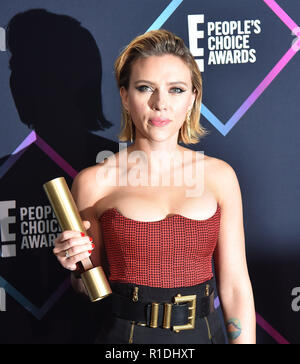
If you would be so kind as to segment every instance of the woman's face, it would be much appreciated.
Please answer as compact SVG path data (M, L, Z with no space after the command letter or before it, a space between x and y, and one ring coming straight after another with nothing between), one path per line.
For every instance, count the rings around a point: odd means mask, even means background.
M136 127L136 137L142 136L155 141L162 141L175 136L177 142L178 133L187 116L188 112L192 109L196 94L193 90L190 68L178 57L173 55L164 55L162 56L153 56L146 58L139 58L133 64L131 70L131 75L128 90L123 87L120 89L120 93L124 107L129 112Z

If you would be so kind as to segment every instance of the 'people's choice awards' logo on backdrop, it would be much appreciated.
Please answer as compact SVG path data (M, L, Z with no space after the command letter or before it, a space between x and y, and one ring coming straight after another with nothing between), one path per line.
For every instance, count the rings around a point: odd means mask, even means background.
M191 52L195 58L201 72L205 72L205 67L204 56L207 57L207 66L216 65L235 64L256 63L256 50L251 47L251 39L255 36L261 33L261 21L258 19L219 21L210 21L206 23L204 13L197 15L188 15L189 44ZM204 50L202 40L207 41L208 56L204 54Z
M50 205L42 206L29 206L16 208L16 201L12 200L13 201L0 201L1 247L1 258L15 257L17 255L17 251L21 251L33 249L54 247L54 240L61 231L61 230L54 213ZM12 227L17 223L17 216L19 220L19 228L20 236L16 239L16 233L11 232ZM14 209L18 215L11 215L9 210Z

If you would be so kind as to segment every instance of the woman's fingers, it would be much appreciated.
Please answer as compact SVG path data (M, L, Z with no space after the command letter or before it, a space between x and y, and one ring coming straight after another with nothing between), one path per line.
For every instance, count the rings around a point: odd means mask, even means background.
M67 244L66 242L66 248L61 251L66 257L66 252L68 252L68 257L72 257L82 253L86 253L87 252L91 253L94 248L94 244L93 244L90 242L86 244L77 245Z
M55 242L55 248L53 249L53 253L56 254L60 253L61 251L65 251L77 246L88 246L91 248L93 239L87 236L83 237L74 236L76 237L70 237L75 235L70 235L69 234L70 238L62 240ZM86 249L89 250L91 249Z
M91 255L92 251L91 250L89 251L84 251L80 253L73 255L71 255L67 258L65 254L61 253L57 257L61 264L66 268L70 270L76 270L77 268L76 262L77 263L87 258Z
M67 269L72 270L76 270L77 268L76 263L84 259L88 258L91 254L95 246L91 237L87 236L80 232L70 230L66 230L59 235L54 241L54 246L53 252L56 256L62 266ZM86 228L91 224L87 221L84 221Z

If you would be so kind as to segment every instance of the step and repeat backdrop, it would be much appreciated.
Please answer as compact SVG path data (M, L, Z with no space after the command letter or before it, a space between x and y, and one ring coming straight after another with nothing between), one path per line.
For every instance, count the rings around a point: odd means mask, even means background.
M61 268L52 252L54 239L61 231L42 187L44 182L63 175L69 185L80 170L97 163L97 154L104 150L118 152L121 145L118 139L121 118L119 95L113 73L113 64L121 49L136 36L152 29L164 28L182 37L193 53L203 75L203 98L201 124L211 132L199 144L188 147L226 161L236 170L242 191L245 235L249 270L255 297L257 325L257 343L277 344L300 343L300 219L299 206L300 200L299 125L300 64L300 1L296 0L90 0L2 0L0 4L0 278L0 343L88 343L93 341L105 314L105 304L91 304L74 293L70 285L69 272Z

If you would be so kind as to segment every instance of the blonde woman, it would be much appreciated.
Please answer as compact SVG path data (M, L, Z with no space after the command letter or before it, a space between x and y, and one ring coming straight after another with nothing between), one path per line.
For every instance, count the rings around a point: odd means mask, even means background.
M72 193L85 223L89 236L84 238L76 231L65 231L56 239L54 252L63 267L75 271L77 263L89 255L95 266L103 265L114 293L102 302L106 309L105 317L100 317L98 343L128 343L153 344L157 343L220 344L226 342L220 317L214 306L215 286L218 291L230 343L255 343L255 314L252 290L246 262L241 193L235 172L229 164L219 159L194 151L181 145L196 144L208 133L199 123L202 94L202 78L194 58L181 38L166 30L150 31L137 37L122 51L115 64L115 73L121 97L123 121L119 140L133 142L129 147L108 157L104 162L83 170L74 179ZM73 276L73 285L78 291L85 292L82 282ZM212 256L214 260L216 277L213 275Z

